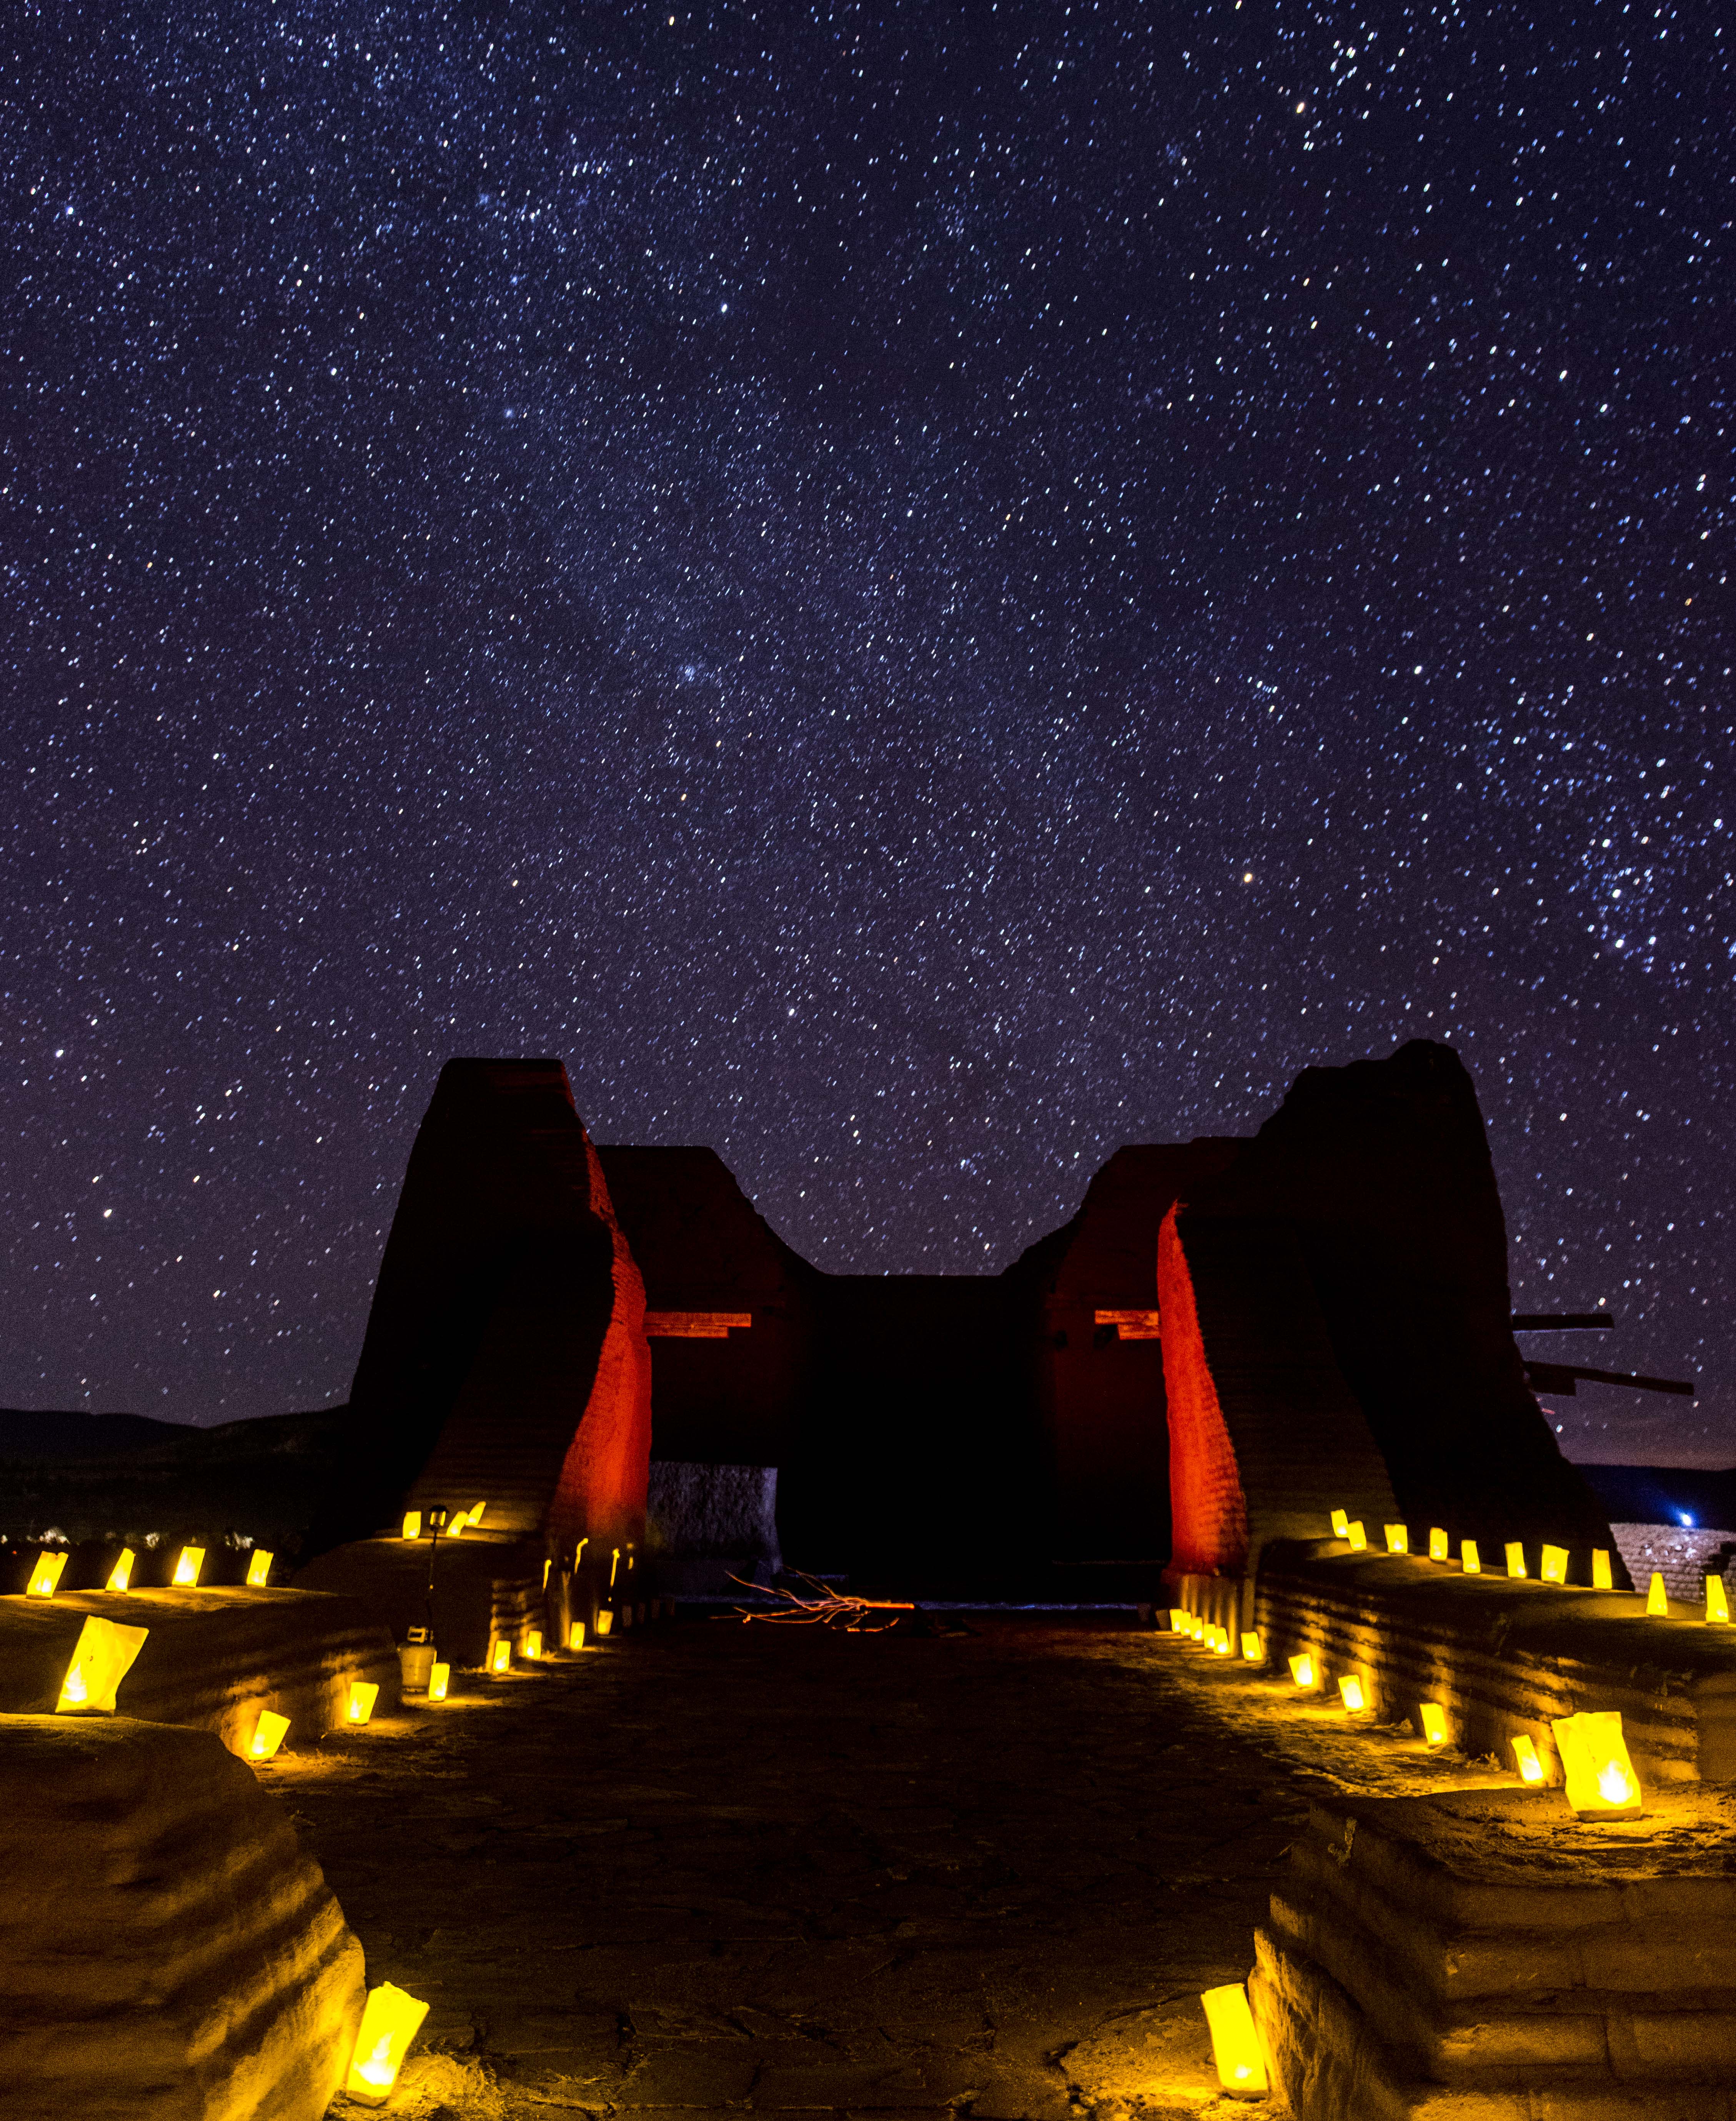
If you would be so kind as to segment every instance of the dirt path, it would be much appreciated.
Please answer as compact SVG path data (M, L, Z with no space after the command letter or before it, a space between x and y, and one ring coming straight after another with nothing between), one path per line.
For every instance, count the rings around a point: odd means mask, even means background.
M398 2111L471 2120L570 2110L653 2118L724 2111L933 2116L950 2109L992 2121L1060 2121L1071 2113L1198 2115L1215 2105L1198 1992L1245 1974L1272 1879L1315 1774L1389 1793L1464 1778L1324 1711L1306 1717L1275 1685L1210 1664L1171 1637L1000 1621L938 1640L682 1620L500 1683L472 1677L463 1698L327 1742L267 1772L306 1833L367 1952L370 1983L388 1978L431 2002L427 2055L412 2062Z

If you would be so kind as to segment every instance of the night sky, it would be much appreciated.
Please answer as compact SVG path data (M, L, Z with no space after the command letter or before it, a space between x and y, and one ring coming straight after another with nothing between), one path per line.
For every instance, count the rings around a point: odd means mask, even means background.
M1119 1144L1252 1130L1301 1068L1447 1038L1473 1070L1503 1186L1520 1307L1611 1308L1622 1330L1534 1351L1706 1380L1698 1404L1597 1390L1557 1405L1566 1448L1600 1457L1736 1460L1736 748L1732 655L1734 68L1717 7L936 5L829 9L89 2L12 16L0 70L2 784L0 1401L216 1420L342 1399L411 1137L449 1055L558 1054L598 1140L714 1144L780 1233L829 1270L994 1271L1062 1219Z

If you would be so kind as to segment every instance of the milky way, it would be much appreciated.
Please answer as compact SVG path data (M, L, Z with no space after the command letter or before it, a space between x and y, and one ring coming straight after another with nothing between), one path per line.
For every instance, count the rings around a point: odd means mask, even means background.
M1251 1130L1301 1068L1445 1037L1473 1070L1504 1191L1521 1307L1612 1309L1620 1331L1535 1351L1706 1380L1699 1403L1591 1391L1557 1409L1567 1447L1608 1457L1734 1455L1736 765L1731 669L1733 72L1718 9L924 5L850 10L109 4L15 20L0 86L3 322L4 1222L0 1399L218 1419L343 1397L410 1138L449 1054L556 1053L599 1140L714 1144L776 1228L826 1269L992 1271L1072 1211L1092 1169L1120 1143Z

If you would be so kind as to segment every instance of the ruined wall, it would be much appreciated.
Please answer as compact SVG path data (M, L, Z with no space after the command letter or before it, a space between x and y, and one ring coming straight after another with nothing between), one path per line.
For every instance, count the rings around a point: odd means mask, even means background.
M814 1364L816 1274L761 1219L720 1158L707 1148L603 1145L596 1151L618 1215L644 1278L647 1306L655 1317L746 1316L752 1322L712 1338L658 1329L651 1336L652 1454L666 1461L775 1466L785 1463L798 1430Z
M19 2121L319 2121L343 2079L364 2007L363 1953L284 1807L208 1732L111 1717L18 1716L0 1720L0 2108Z
M558 1060L462 1059L446 1064L413 1147L382 1265L351 1397L351 1449L311 1544L317 1547L389 1527L403 1508L487 1501L489 1530L568 1541L579 1535L636 1537L642 1528L649 1438L649 1359L643 1334L644 1289Z
M1412 1524L1492 1542L1522 1535L1574 1548L1613 1545L1606 1520L1583 1479L1565 1459L1526 1384L1512 1335L1504 1220L1475 1092L1459 1057L1445 1045L1413 1040L1387 1060L1303 1072L1280 1107L1224 1172L1189 1191L1187 1208L1203 1219L1252 1218L1290 1223L1333 1356L1385 1465L1401 1517Z
M1296 1226L1277 1219L1212 1217L1179 1205L1164 1218L1156 1263L1170 1431L1169 1473L1174 1527L1170 1575L1238 1576L1270 1540L1318 1536L1335 1506L1367 1519L1373 1536L1398 1513L1384 1461L1336 1361Z
M1039 1439L1021 1340L1017 1292L1003 1276L863 1275L819 1277L820 1350L810 1410L780 1482L779 1521L784 1554L791 1566L855 1571L865 1580L921 1582L937 1597L949 1582L984 1583L1042 1564L1044 1545Z
M1078 1212L1068 1224L1030 1248L1007 1273L1018 1289L1031 1352L1031 1383L1041 1426L1053 1510L1049 1536L1056 1555L1087 1559L1165 1559L1170 1546L1169 1443L1161 1340L1149 1327L1098 1321L1102 1311L1155 1313L1158 1307L1157 1265L1158 1228L1180 1193L1227 1164L1237 1145L1230 1140L1206 1139L1187 1144L1131 1145L1119 1149L1093 1177Z

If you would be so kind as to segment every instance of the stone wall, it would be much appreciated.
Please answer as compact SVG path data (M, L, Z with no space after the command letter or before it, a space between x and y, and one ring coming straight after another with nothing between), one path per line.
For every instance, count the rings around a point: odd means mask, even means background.
M783 1566L776 1518L778 1470L773 1467L654 1461L650 1470L647 1513L647 1551L655 1585L659 1589L695 1595L728 1595L735 1580L768 1582Z
M1157 1252L1159 1227L1179 1195L1227 1163L1238 1145L1228 1139L1210 1138L1181 1145L1132 1145L1119 1149L1092 1178L1078 1212L1066 1225L1030 1248L1005 1274L1022 1292L1022 1331L1031 1345L1032 1384L1044 1438L1053 1511L1052 1551L1072 1559L1163 1561L1170 1551L1169 1433L1161 1341L1147 1322L1158 1312ZM1147 1314L1132 1331L1099 1316L1106 1311Z
M1211 1217L1178 1206L1164 1219L1157 1263L1169 1418L1173 1545L1170 1576L1240 1577L1270 1540L1315 1536L1338 1505L1376 1524L1398 1514L1385 1466L1357 1401L1338 1371L1295 1226L1270 1219Z
M952 1583L976 1589L1046 1568L1049 1514L1040 1432L1029 1387L1019 1289L1004 1276L841 1275L817 1277L818 1351L812 1392L798 1444L779 1471L779 1519L783 1550L793 1567L851 1573L863 1583L923 1584L927 1596L950 1596Z
M1703 1604L1705 1577L1710 1569L1724 1578L1729 1596L1736 1599L1736 1531L1667 1527L1648 1523L1613 1523L1610 1528L1618 1550L1636 1588L1645 1589L1654 1572L1662 1573L1669 1597L1696 1606Z
M784 1463L798 1433L815 1363L815 1273L760 1218L721 1159L708 1148L603 1145L596 1152L619 1218L645 1280L647 1308L655 1315L742 1317L752 1322L712 1337L659 1331L650 1338L653 1452L664 1461L772 1466Z
M1432 1700L1444 1709L1450 1744L1471 1757L1492 1756L1510 1772L1514 1736L1529 1737L1551 1782L1559 1781L1552 1721L1580 1711L1619 1711L1635 1761L1648 1783L1736 1779L1736 1629L1705 1625L1697 1601L1650 1617L1636 1593L1589 1590L1589 1552L1571 1553L1566 1587L1541 1583L1539 1543L1524 1541L1529 1578L1509 1579L1496 1551L1478 1576L1413 1555L1358 1554L1333 1541L1273 1546L1263 1558L1252 1614L1268 1659L1279 1673L1291 1656L1308 1653L1327 1700L1342 1675L1360 1674L1370 1711L1377 1721L1416 1723L1421 1703Z
M1526 1384L1511 1330L1504 1220L1474 1088L1459 1056L1447 1046L1413 1040L1389 1059L1303 1071L1278 1109L1224 1172L1189 1191L1184 1208L1198 1216L1272 1219L1291 1224L1332 1355L1381 1457L1402 1517L1464 1537L1494 1541L1519 1512L1534 1535L1566 1546L1611 1545L1606 1518L1578 1471L1566 1461Z
M149 1632L121 1686L117 1705L123 1714L147 1722L193 1727L216 1735L232 1752L242 1753L250 1741L262 1709L291 1718L290 1746L309 1745L345 1721L349 1688L357 1680L378 1685L381 1713L397 1707L400 1694L399 1662L379 1615L366 1604L296 1588L65 1592L51 1598L0 1597L0 1715L53 1713L85 1619L91 1615Z
M650 1425L650 1359L643 1330L644 1288L560 1064L551 1060L449 1061L415 1141L388 1242L351 1396L351 1452L310 1542L317 1548L389 1528L404 1508L463 1507L486 1499L490 1527L568 1544L577 1537L635 1538L641 1531Z
M16 2121L320 2121L347 2067L363 2004L363 1953L285 1811L210 1733L112 1717L25 1716L0 1717L0 2108Z
M1645 1817L1620 1821L1620 1838L1574 1819L1559 1792L1506 1790L1316 1804L1274 1891L1249 1993L1280 2095L1296 2121L1464 2116L1464 2121L1730 2121L1736 2071L1736 1884L1724 1867L1736 1812L1724 1792L1678 1791L1653 1798Z

